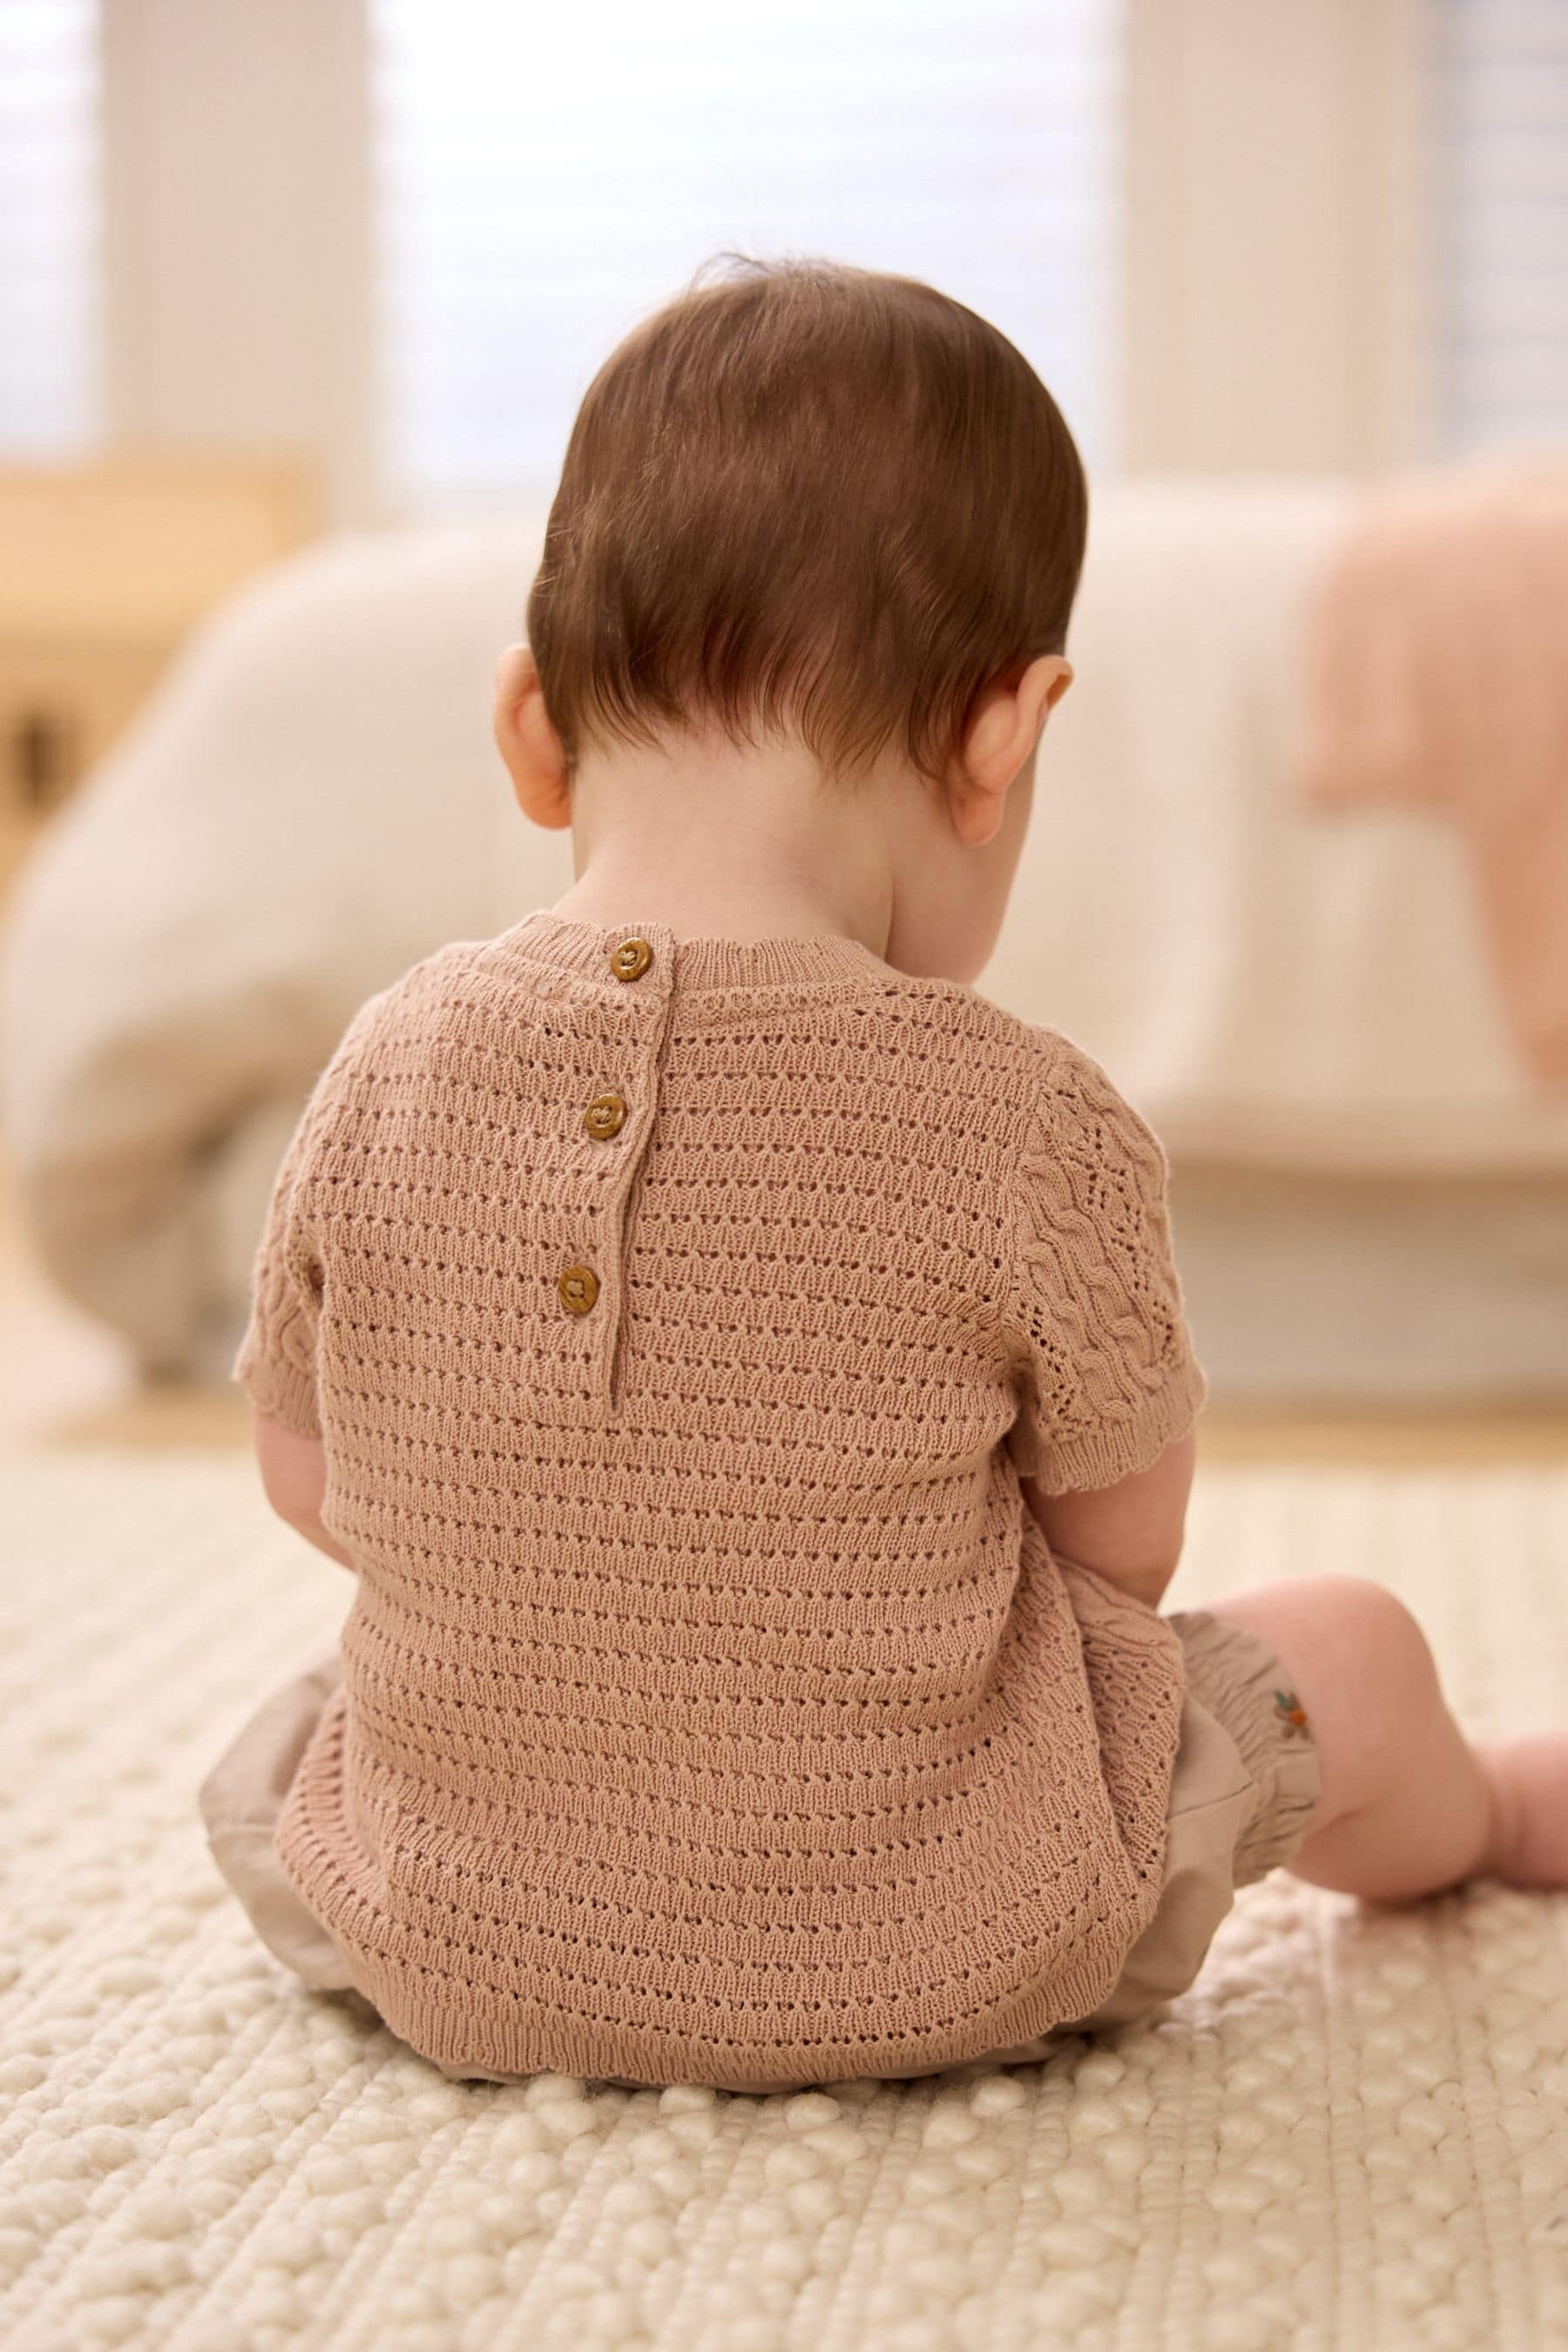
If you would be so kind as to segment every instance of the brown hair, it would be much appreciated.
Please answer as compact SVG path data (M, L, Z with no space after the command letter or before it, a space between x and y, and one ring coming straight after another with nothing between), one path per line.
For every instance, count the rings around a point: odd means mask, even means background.
M570 775L586 744L652 741L709 718L736 742L788 729L807 743L827 777L846 781L896 740L918 773L935 781L952 761L977 698L991 682L1063 646L1085 547L1088 492L1075 444L1049 394L1016 349L987 321L922 282L815 259L767 262L725 254L731 275L689 289L633 330L596 373L574 425L527 613L527 633Z

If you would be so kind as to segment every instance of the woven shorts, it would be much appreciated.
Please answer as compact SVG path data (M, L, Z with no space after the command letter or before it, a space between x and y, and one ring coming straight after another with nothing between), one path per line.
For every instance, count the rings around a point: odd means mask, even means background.
M986 2054L991 2063L1023 2063L1046 2055L1060 2037L1129 2024L1191 1986L1237 1891L1292 1858L1321 1789L1318 1751L1275 1654L1254 1634L1202 1609L1167 1613L1186 1655L1186 1685L1167 1813L1167 1842L1160 1898L1152 1922L1130 1949L1116 1985L1097 2010L1030 2042ZM315 1725L341 1677L336 1644L264 1700L201 1784L199 1805L211 1852L263 1943L307 1984L324 1990L351 1990L353 1979L341 1950L296 1891L276 1850L275 1834L281 1809ZM514 2080L463 2069L463 2079Z

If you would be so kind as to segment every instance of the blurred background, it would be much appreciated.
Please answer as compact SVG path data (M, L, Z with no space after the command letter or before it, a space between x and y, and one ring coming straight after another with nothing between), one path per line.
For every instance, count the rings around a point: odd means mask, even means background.
M4 982L0 1429L8 1436L235 1439L244 1418L227 1379L272 1174L306 1092L358 1003L445 939L490 936L572 880L568 842L523 827L488 738L490 670L520 621L567 430L586 381L616 339L717 251L819 253L926 278L995 321L1052 385L1096 484L1073 690L1052 730L1009 922L984 989L1094 1052L1167 1139L1183 1269L1222 1449L1568 1453L1568 8L1545 0L675 0L561 12L482 0L0 0L0 950Z

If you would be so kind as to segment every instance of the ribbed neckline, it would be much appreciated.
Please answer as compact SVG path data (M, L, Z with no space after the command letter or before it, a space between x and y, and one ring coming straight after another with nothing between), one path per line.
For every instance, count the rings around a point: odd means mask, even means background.
M846 935L826 933L741 940L716 935L679 940L667 923L631 917L614 927L559 915L551 908L535 908L504 936L507 945L533 965L604 981L609 988L620 988L608 961L613 950L627 939L641 938L673 973L674 989L683 993L759 990L828 988L898 977L896 971L864 944Z

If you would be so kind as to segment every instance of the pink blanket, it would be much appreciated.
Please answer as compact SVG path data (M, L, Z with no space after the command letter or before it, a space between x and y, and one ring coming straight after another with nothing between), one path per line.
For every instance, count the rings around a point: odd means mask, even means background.
M1568 450L1558 456L1479 462L1431 477L1417 476L1377 491L1320 582L1307 614L1307 793L1323 806L1394 800L1443 809L1462 833L1504 1009L1528 1068L1542 1084L1568 1084Z

